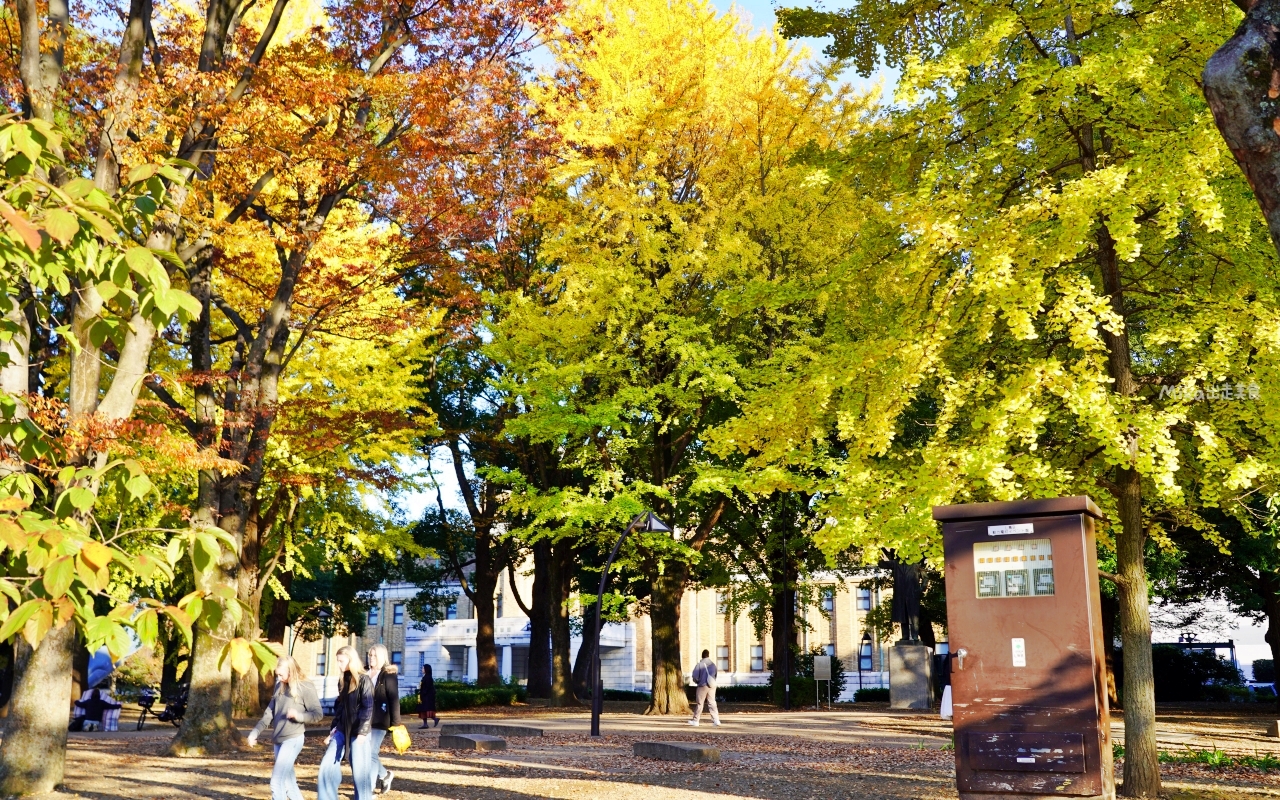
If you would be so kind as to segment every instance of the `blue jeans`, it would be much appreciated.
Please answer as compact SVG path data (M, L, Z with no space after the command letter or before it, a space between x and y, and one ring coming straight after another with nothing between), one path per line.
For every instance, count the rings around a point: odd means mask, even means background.
M372 793L372 781L370 777L370 742L368 736L356 736L350 747L344 747L344 734L335 730L320 765L318 779L318 800L338 800L338 789L342 781L341 761L345 759L351 763L353 781L357 800L370 800Z
M370 783L371 791L375 788L377 779L385 779L388 774L380 759L380 748L388 732L388 730L372 729L370 740Z
M305 737L300 735L285 740L275 746L275 760L270 781L272 800L303 800L296 778L295 762L303 747Z

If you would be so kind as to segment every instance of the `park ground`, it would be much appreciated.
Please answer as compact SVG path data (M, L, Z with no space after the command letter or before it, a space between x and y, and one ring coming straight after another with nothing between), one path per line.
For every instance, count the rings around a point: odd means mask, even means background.
M610 703L603 719L601 739L590 739L587 714L555 712L532 706L442 714L444 721L503 720L542 727L543 738L510 739L508 751L489 754L462 754L438 749L438 732L413 729L414 746L402 756L385 746L383 760L397 775L387 800L449 798L459 800L519 800L537 798L571 800L727 800L731 798L863 798L868 799L955 798L950 724L930 713L892 711L870 703L828 711L778 712L763 706L724 706L723 727L688 727L684 719L643 717L640 704ZM270 747L225 756L178 760L162 755L174 729L148 725L143 731L132 731L137 716L125 711L118 734L71 734L65 790L48 799L256 800L269 798ZM1171 761L1161 765L1167 795L1174 800L1218 800L1280 796L1280 739L1266 737L1267 723L1278 715L1271 707L1190 705L1162 707L1158 716L1158 742ZM632 757L632 742L657 739L714 743L722 750L722 763L712 765L676 764ZM313 732L298 764L304 797L313 799L323 731ZM1113 730L1116 741L1123 741L1123 721L1117 716ZM1268 755L1276 757L1274 768L1250 766L1265 762ZM340 797L352 797L349 779ZM416 717L405 722L416 729Z

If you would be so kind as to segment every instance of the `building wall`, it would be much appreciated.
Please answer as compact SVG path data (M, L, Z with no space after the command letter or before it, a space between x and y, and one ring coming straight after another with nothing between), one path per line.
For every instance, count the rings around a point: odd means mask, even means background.
M383 643L401 666L401 693L415 692L423 664L431 664L434 679L474 681L477 676L474 609L458 586L457 615L425 630L416 630L406 612L398 623L394 612L416 593L415 586L388 583L378 591L376 619L368 624L363 634L313 642L291 641L295 657L315 681L322 698L337 696L331 659L340 646L351 643L362 655L373 645ZM722 667L720 685L764 684L769 678L768 663L772 656L772 637L768 631L758 636L748 614L729 615L714 587L686 590L681 602L680 634L682 663L688 676L705 648ZM858 655L866 629L866 609L858 607L858 581L818 575L816 582L832 591L832 609L824 613L820 602L799 610L808 627L798 635L803 650L831 644L846 668L846 700L858 686ZM650 650L651 625L648 616L639 616L624 624L607 624L601 640L602 674L607 688L648 691L652 680ZM500 675L515 682L527 679L528 619L521 609L508 577L504 575L497 592L495 629ZM872 637L871 669L863 672L863 686L887 685L885 645ZM515 589L526 606L532 599L532 569L530 564L517 571ZM575 659L582 638L574 636L570 651ZM876 591L867 601L874 608L882 599ZM316 674L321 654L324 658L326 675Z

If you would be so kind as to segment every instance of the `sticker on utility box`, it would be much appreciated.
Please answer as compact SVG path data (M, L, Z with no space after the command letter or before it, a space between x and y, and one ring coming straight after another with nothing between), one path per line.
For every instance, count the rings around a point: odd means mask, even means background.
M1034 533L1034 525L1031 523L1016 524L989 526L987 530L989 536L998 536L1024 534L1030 534Z
M1014 667L1026 667L1026 657L1025 640L1022 638L1012 638L1012 659Z

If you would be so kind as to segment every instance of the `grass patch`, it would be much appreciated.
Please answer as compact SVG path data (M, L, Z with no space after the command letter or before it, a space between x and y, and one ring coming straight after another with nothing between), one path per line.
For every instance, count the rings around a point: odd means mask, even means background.
M1242 767L1256 769L1262 771L1280 771L1280 757L1272 753L1234 756L1214 747L1210 749L1193 749L1188 747L1182 752L1158 751L1158 759L1160 763L1186 764L1199 764L1215 769L1225 769L1235 767ZM1113 743L1113 755L1118 760L1124 758L1125 750L1123 744Z

